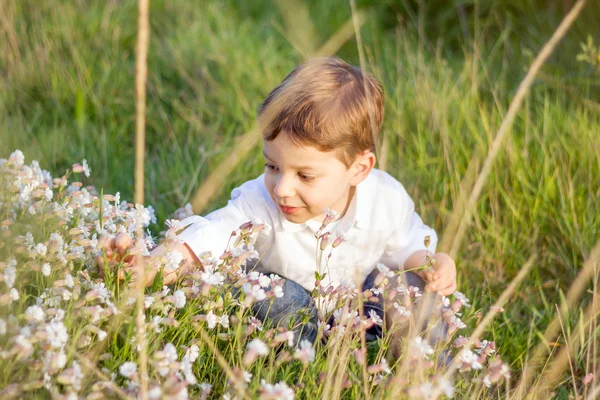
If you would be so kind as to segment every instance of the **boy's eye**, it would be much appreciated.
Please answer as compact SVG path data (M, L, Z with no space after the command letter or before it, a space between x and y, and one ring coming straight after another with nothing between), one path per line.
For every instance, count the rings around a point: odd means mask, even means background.
M299 176L301 180L308 182L309 182L315 179L314 178L313 176L310 176L300 173L297 175Z
M277 167L271 164L267 163L265 163L265 168L271 170L276 171L277 169Z

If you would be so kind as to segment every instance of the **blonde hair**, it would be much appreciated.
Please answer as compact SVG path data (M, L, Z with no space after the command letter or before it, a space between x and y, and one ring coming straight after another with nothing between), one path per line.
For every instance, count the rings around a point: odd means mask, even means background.
M265 141L274 140L282 131L295 145L312 146L321 151L338 151L338 157L348 168L359 154L366 150L375 151L375 144L382 126L384 110L383 91L381 84L372 76L335 57L312 59L295 68L267 97L259 108L258 121Z

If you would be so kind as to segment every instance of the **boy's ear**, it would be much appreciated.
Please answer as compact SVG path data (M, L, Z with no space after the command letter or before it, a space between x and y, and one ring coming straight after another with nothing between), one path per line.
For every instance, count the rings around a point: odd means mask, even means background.
M350 183L352 186L356 186L365 179L366 179L369 174L373 168L376 162L376 157L374 153L368 150L358 155L351 168L353 171L352 177Z

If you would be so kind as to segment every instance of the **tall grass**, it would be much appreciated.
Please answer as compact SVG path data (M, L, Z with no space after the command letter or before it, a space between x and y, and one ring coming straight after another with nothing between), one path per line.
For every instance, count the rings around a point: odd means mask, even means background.
M560 374L555 387L547 388L558 396L590 394L581 378L592 372L597 378L597 309L587 306L597 304L598 259L587 260L600 235L600 158L597 72L573 61L585 34L598 34L597 25L578 23L541 71L546 78L535 82L505 141L474 210L473 221L458 252L459 286L473 301L475 310L486 311L534 252L539 255L535 266L489 329L503 357L511 361L514 388L537 346L544 346L549 354L567 347L569 369ZM514 26L502 20L502 4L466 24L468 29L434 41L429 37L430 20L409 2L393 7L405 21L385 31L391 11L372 9L361 31L367 64L384 83L386 91L386 117L379 164L406 185L424 219L443 233L466 188L472 187L526 67L561 20L556 10L541 11L535 20L517 20ZM73 162L86 157L94 173L94 184L108 193L121 192L125 198L133 198L134 64L136 2L44 2L3 0L0 18L0 157L6 157L17 147L59 176ZM146 200L158 210L159 226L172 211L190 201L196 189L235 148L236 137L252 128L256 109L263 97L305 56L309 43L286 32L285 15L267 1L237 8L233 4L218 2L152 1L151 6L151 40L148 61ZM313 24L312 43L321 43L351 18L349 3L310 4L307 10ZM262 159L258 148L243 159L206 210L223 204L231 188L261 172ZM586 260L594 271L581 298L568 306L564 295ZM560 334L550 342L542 339L548 325L560 314ZM351 40L338 53L358 65L357 44ZM584 20L599 10L597 2L589 3ZM476 325L479 319L476 311L469 323ZM583 319L583 309L591 310Z

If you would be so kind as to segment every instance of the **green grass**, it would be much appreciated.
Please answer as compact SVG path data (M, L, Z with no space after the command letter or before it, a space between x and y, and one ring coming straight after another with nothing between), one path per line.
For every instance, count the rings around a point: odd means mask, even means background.
M561 292L565 292L600 235L600 95L600 71L574 60L580 44L588 34L600 39L597 23L590 23L600 10L598 1L591 3L542 71L550 78L536 82L516 120L490 175L458 258L459 286L484 314L534 251L540 255L533 271L490 329L502 355L509 360L517 376L550 320L555 316ZM419 12L413 3L391 2L372 8L362 32L369 68L383 81L387 97L384 129L385 169L402 182L413 197L424 220L434 226L441 235L460 194L460 183L471 164L480 167L526 67L560 21L560 10L551 7L538 10L528 1L520 8L507 2L480 2L477 39L473 39L473 16L467 7L468 36L460 29L452 6L436 14L430 9L422 18L427 37L418 36ZM7 157L16 147L58 176L74 162L86 158L93 171L89 182L109 193L120 192L125 199L133 199L134 131L134 54L136 31L136 2L51 1L10 1L1 3L0 63L0 157ZM160 223L185 202L235 146L235 138L251 128L261 99L303 58L289 40L279 7L265 0L238 7L232 2L152 1L147 111L146 202L156 207ZM311 3L312 37L318 47L352 15L345 1ZM243 160L205 212L225 203L232 188L262 172L262 158L259 147ZM356 41L347 42L338 54L358 64ZM586 372L585 356L575 356L575 372L580 379ZM572 391L571 377L565 375L560 391ZM580 312L571 309L570 324L576 321ZM396 26L393 9L405 20ZM586 339L598 342L598 331ZM586 293L581 308L592 298Z

